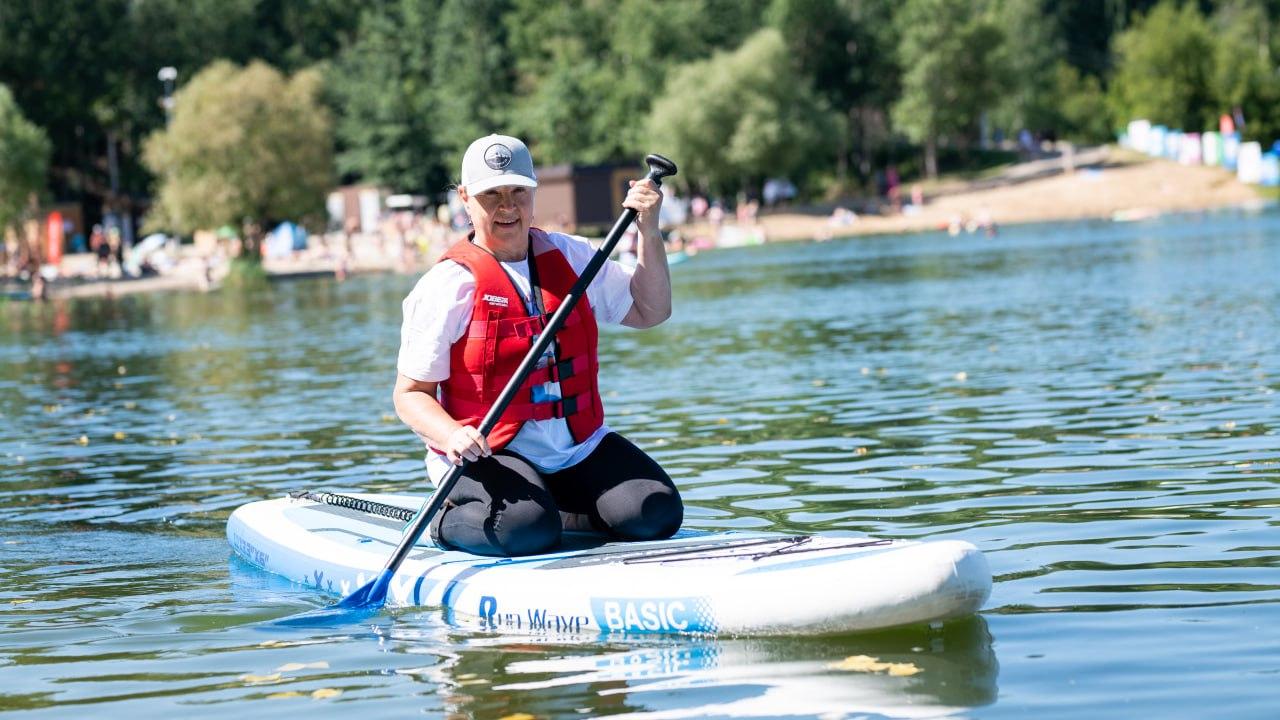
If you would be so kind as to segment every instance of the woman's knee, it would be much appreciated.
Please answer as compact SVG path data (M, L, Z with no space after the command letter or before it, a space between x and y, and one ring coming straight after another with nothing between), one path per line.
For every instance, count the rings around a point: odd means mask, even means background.
M442 546L488 556L528 555L549 550L560 541L561 527L558 509L536 472L519 458L502 455L494 455L472 464L449 495L449 501L433 525L432 537Z
M597 501L596 507L600 520L610 534L624 540L655 540L670 537L678 530L683 520L683 504L678 492L673 485L649 478L637 478L617 485L603 492Z
M558 510L532 501L527 501L509 505L491 516L488 535L503 556L519 556L535 554L547 551L560 544L562 525Z

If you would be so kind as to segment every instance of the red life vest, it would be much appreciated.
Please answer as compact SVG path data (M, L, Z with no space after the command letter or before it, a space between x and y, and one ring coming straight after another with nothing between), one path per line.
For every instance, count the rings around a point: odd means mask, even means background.
M494 255L468 241L457 241L443 256L467 268L476 280L471 320L465 334L451 346L450 376L439 385L439 400L449 414L463 424L477 427L533 345L535 339L578 278L567 259L539 228L530 228L530 242L546 316L530 316L520 292ZM604 414L598 386L597 325L588 298L582 295L557 335L556 365L535 369L522 385L487 439L494 452L508 445L526 421L565 418L575 442L581 443L603 424ZM533 403L532 389L548 382L560 382L561 401Z

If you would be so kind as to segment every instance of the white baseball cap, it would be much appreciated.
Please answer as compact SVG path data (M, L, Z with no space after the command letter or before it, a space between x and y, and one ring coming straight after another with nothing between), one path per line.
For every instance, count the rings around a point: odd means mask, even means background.
M496 187L511 186L538 187L531 155L526 145L518 138L493 134L474 141L465 152L461 169L461 184L471 196Z

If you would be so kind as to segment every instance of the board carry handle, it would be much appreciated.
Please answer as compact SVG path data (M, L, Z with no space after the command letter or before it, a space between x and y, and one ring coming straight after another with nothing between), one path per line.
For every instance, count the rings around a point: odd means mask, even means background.
M637 210L625 208L609 231L603 244L592 257L507 384L479 425L480 434L487 437L572 311L629 226L635 221ZM440 509L470 461L463 457L462 464L452 466L408 527L384 568L374 580L361 587L337 603L333 608L344 610L373 610L385 604L391 578ZM649 170L645 178L660 186L663 178L675 175L678 170L674 162L660 155L650 154L644 158Z

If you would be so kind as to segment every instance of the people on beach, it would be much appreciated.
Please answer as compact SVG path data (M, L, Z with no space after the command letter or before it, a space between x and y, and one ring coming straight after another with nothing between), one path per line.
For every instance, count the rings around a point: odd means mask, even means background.
M898 170L896 165L890 165L885 169L886 197L889 204L895 214L900 213L902 208L901 197L901 182Z
M95 224L92 229L89 241L90 250L97 257L97 275L102 278L110 275L112 250L103 227Z
M47 299L47 284L42 274L38 270L31 275L31 283L30 294L33 301L42 301Z
M406 299L394 399L398 415L426 444L428 474L437 482L452 465L467 465L429 530L438 545L484 555L511 556L544 552L558 545L564 529L591 529L619 540L649 540L670 537L681 525L684 507L673 481L653 459L606 425L598 382L597 322L647 329L664 321L671 313L671 285L658 217L663 196L650 180L633 181L622 205L638 211L638 262L633 269L608 260L487 439L477 427L536 340L536 334L560 304L595 252L583 238L533 228L533 200L537 185L531 155L522 140L492 134L474 141L463 156L458 196L471 220L472 234L457 243L421 279Z
M952 215L945 226L949 235L954 237L964 232L971 234L981 232L988 237L994 237L998 232L998 228L989 208L984 206L978 209L976 216L971 216L966 213L957 213Z

